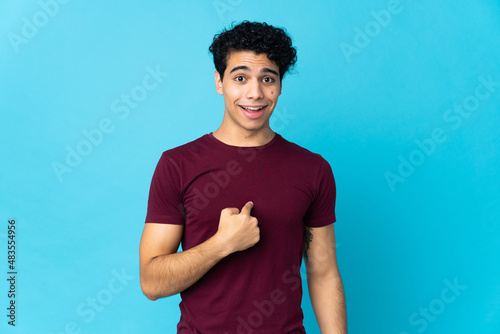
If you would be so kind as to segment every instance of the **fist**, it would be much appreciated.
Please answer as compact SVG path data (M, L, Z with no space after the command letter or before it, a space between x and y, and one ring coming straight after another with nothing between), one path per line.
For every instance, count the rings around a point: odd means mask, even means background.
M229 254L247 249L255 245L260 239L260 231L257 218L251 216L251 211L253 207L254 203L250 201L245 204L241 211L237 208L226 208L221 211L221 213L217 235L220 241L227 250Z

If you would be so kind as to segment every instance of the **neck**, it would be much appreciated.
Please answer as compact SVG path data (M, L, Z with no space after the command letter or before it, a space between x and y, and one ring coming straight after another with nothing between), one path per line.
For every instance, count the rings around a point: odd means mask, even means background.
M266 144L274 138L275 134L269 127L265 127L261 129L252 131L252 130L229 128L224 127L223 123L213 134L215 138L226 144L233 146L246 147L261 146Z

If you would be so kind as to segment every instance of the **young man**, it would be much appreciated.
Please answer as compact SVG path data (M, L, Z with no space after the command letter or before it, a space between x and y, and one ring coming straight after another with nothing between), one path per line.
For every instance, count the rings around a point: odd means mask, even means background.
M216 91L224 97L225 109L222 123L218 129L191 142L164 152L156 168L151 185L145 226L140 245L140 274L142 291L152 300L180 293L182 300L180 304L181 318L177 327L178 333L305 333L301 306L302 290L300 268L303 253L305 258L308 286L314 311L322 333L347 333L343 286L336 262L334 229L336 188L330 165L322 157L286 140L270 128L269 121L281 93L283 76L296 61L296 51L284 30L265 24L246 21L215 36L210 49L214 56ZM181 240L183 251L177 252Z

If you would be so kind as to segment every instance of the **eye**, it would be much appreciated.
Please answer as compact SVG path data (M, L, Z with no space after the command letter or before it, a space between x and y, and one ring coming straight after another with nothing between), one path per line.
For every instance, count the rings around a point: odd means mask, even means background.
M245 79L244 77L240 75L241 76L236 76L235 79L235 81L239 82L243 82Z
M275 79L271 77L266 77L262 80L266 83L271 83L275 82Z

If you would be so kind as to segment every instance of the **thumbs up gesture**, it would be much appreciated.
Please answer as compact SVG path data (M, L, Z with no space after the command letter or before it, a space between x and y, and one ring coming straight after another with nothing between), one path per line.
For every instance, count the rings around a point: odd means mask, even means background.
M221 212L218 229L216 236L223 247L227 250L227 254L248 249L256 244L260 239L260 231L257 218L251 216L251 211L254 205L253 202L249 201L243 207L241 211L237 208L224 208Z

